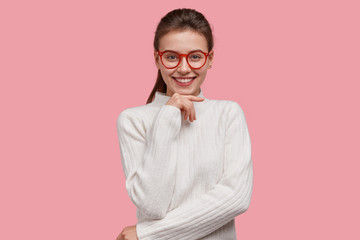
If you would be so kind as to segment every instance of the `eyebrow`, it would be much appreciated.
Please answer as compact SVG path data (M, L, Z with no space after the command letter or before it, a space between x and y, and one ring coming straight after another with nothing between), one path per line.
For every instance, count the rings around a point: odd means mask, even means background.
M196 49L194 50L188 51L191 52L195 51L199 51L206 52L200 49ZM166 49L163 51L170 51L179 52L171 49L170 49Z

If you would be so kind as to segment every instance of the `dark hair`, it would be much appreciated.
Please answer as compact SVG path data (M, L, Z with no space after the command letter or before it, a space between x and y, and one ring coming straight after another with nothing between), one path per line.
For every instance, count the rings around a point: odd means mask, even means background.
M167 13L161 20L158 25L155 34L154 41L153 45L155 50L159 51L159 47L160 39L165 35L171 31L191 30L200 34L204 36L207 41L208 51L212 51L214 43L211 26L203 14L193 9L185 8L179 8ZM159 68L157 77L156 82L148 99L146 104L152 102L156 91L166 93L167 87L162 77L161 73Z

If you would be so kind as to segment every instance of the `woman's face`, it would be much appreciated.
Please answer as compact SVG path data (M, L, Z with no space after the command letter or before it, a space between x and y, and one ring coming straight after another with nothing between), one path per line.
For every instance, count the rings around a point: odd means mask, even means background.
M155 62L158 69L160 69L162 76L167 86L166 96L172 96L176 92L183 95L193 95L197 96L199 93L201 85L205 79L208 68L211 68L213 57L213 50L210 52L205 64L201 69L192 69L188 64L184 56L181 57L179 65L175 68L171 69L167 69L161 62L156 50L154 52ZM199 49L207 54L208 51L206 38L199 34L189 30L185 30L183 31L172 31L163 36L160 40L159 47L159 51L162 52L166 50L171 50L183 54L187 54L192 51ZM185 86L174 79L178 77L187 77L191 78L196 77L190 84Z

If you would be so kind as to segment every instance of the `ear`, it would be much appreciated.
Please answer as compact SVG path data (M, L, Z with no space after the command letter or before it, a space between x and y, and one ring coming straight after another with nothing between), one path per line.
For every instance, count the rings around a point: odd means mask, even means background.
M209 63L208 68L211 68L213 63L214 51L215 50L211 50L209 53L208 58Z
M157 50L154 50L154 56L155 64L158 69L160 69L160 63L159 60L160 62L159 55L157 54Z

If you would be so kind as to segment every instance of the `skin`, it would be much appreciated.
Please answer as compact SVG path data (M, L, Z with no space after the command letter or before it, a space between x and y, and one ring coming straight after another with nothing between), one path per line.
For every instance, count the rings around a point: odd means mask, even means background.
M184 115L184 121L188 118L192 123L196 118L196 114L192 101L203 101L204 99L196 96L200 93L200 88L205 79L208 69L212 67L213 57L214 50L210 51L207 61L203 67L199 69L192 69L187 63L185 57L182 57L180 64L174 69L167 69L161 62L156 50L154 50L154 55L156 67L160 70L163 78L167 87L166 95L171 97L166 104L178 107ZM193 50L200 49L204 52L208 52L206 38L198 33L188 30L184 30L182 31L172 31L163 36L160 41L159 51L172 50L182 53L188 53ZM116 240L138 240L136 229L136 225L134 225L125 227L119 235ZM180 86L173 80L172 76L177 77L197 77L191 85L187 86Z
M173 69L168 69L162 64L159 56L156 50L154 50L154 55L156 67L160 70L165 83L167 87L166 95L171 97L166 104L168 105L172 105L179 108L183 114L184 111L184 121L188 118L192 122L196 119L196 115L192 101L203 101L204 98L196 97L200 92L200 88L205 79L208 69L212 67L214 51L211 50L204 66L199 69L193 69L188 65L184 56L182 57L179 65ZM190 30L183 30L181 31L172 31L163 36L160 40L159 47L160 52L167 50L173 50L180 53L188 53L194 50L199 49L204 52L208 52L206 37L200 34ZM188 86L181 86L177 84L173 77L197 77L192 84Z
M118 236L116 239L117 240L138 240L137 234L136 231L136 225L132 225L134 226L129 226L125 227L122 231Z

